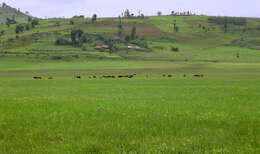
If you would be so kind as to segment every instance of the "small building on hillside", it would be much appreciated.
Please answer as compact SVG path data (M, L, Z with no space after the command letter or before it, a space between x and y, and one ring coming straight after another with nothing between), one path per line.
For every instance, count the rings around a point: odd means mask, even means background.
M107 45L99 45L101 46L96 46L95 49L97 50L108 49L110 47Z

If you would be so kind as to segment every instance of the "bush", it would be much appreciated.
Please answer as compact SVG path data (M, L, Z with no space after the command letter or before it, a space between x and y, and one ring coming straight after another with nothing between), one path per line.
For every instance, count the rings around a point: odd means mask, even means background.
M55 42L56 45L70 45L71 44L70 41L64 38L60 37L61 38L57 38Z
M64 57L60 56L52 56L52 59L55 60L60 60Z
M30 25L28 24L27 23L25 27L27 28L25 28L27 31L30 30Z
M4 35L5 31L3 30L0 31L0 36Z
M70 23L70 25L74 25L74 21L71 20Z
M172 49L171 50L175 52L178 52L179 50L179 48L177 47L172 47Z
M33 29L36 25L40 24L39 23L39 20L37 19L33 19L31 23Z
M17 25L15 30L16 34L17 34L24 31L24 26L20 24L18 25Z

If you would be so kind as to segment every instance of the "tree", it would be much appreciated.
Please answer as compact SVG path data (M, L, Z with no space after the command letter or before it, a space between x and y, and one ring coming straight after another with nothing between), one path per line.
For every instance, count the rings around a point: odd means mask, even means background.
M4 2L2 5L2 8L6 8L7 6L6 2L5 4Z
M132 38L128 35L125 36L125 41L127 52L128 55L128 45L131 39Z
M258 25L256 29L258 30L256 31L260 31L260 26Z
M74 25L74 21L72 20L70 20L70 25Z
M27 31L30 30L30 25L28 24L27 23L25 28Z
M110 38L107 42L106 40L106 44L108 45L109 53L112 54L115 50L116 52L116 48L113 42L113 40L112 42Z
M15 21L15 15L12 15L12 20Z
M130 18L130 11L127 9L124 13L124 17L126 18Z
M29 16L27 20L29 21L27 22L31 22L32 20L33 19Z
M5 31L3 30L0 31L0 36L4 35Z
M80 42L80 39L84 32L82 30L78 29L79 30L72 30L71 33L71 38L72 44L77 45L78 44L79 46Z
M17 22L16 23L15 18L11 19L7 17L6 20L6 24L8 27L12 24L16 24Z
M131 33L131 38L133 41L136 37L136 27L133 27Z
M120 37L122 35L123 31L123 27L121 23L118 25L118 36Z
M227 33L228 23L228 18L226 16L224 19L224 33Z
M122 20L121 16L118 17L119 21L119 24L122 24Z
M36 25L40 24L39 23L39 20L35 19L33 19L31 23L33 29Z
M140 17L142 19L146 18L145 17L143 13L142 13Z
M157 13L158 16L161 16L162 14L161 10L160 12L159 10Z
M179 32L179 27L176 26L175 28L175 32Z
M238 53L237 52L236 56L239 60L240 57L240 54Z
M96 22L97 18L97 15L95 13L92 17L92 22Z
M58 28L60 26L60 22L56 22L56 24L55 24Z
M20 24L16 26L15 33L17 34L24 31L24 26Z

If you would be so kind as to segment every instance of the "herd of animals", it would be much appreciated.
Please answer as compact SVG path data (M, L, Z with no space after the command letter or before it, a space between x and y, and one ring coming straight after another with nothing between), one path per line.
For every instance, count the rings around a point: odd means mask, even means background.
M113 78L128 78L130 79L136 76L138 74L133 74L129 75L117 75L119 76L111 75L104 75L99 77L100 78L106 78L104 79ZM199 78L203 78L205 76L202 74L196 74L192 76ZM170 75L163 74L162 77L167 78L171 78L174 76L172 75L168 74ZM33 79L39 80L44 78L40 76L39 76L34 76ZM76 76L74 76L73 79L80 79L83 77L78 75ZM98 78L98 76L92 75L94 76L90 76L87 78L94 79ZM53 77L48 77L49 80L54 79ZM183 77L187 77L186 73L185 75L184 73ZM148 75L145 76L148 77Z

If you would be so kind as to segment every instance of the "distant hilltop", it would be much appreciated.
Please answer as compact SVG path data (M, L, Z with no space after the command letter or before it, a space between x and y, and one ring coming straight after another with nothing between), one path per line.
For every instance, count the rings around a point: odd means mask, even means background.
M5 3L1 3L0 6L0 24L4 24L5 23L7 18L15 18L15 19L18 23L22 23L25 22L30 15L29 16L29 12L25 12L25 13L19 10L21 9L14 8L10 6Z

